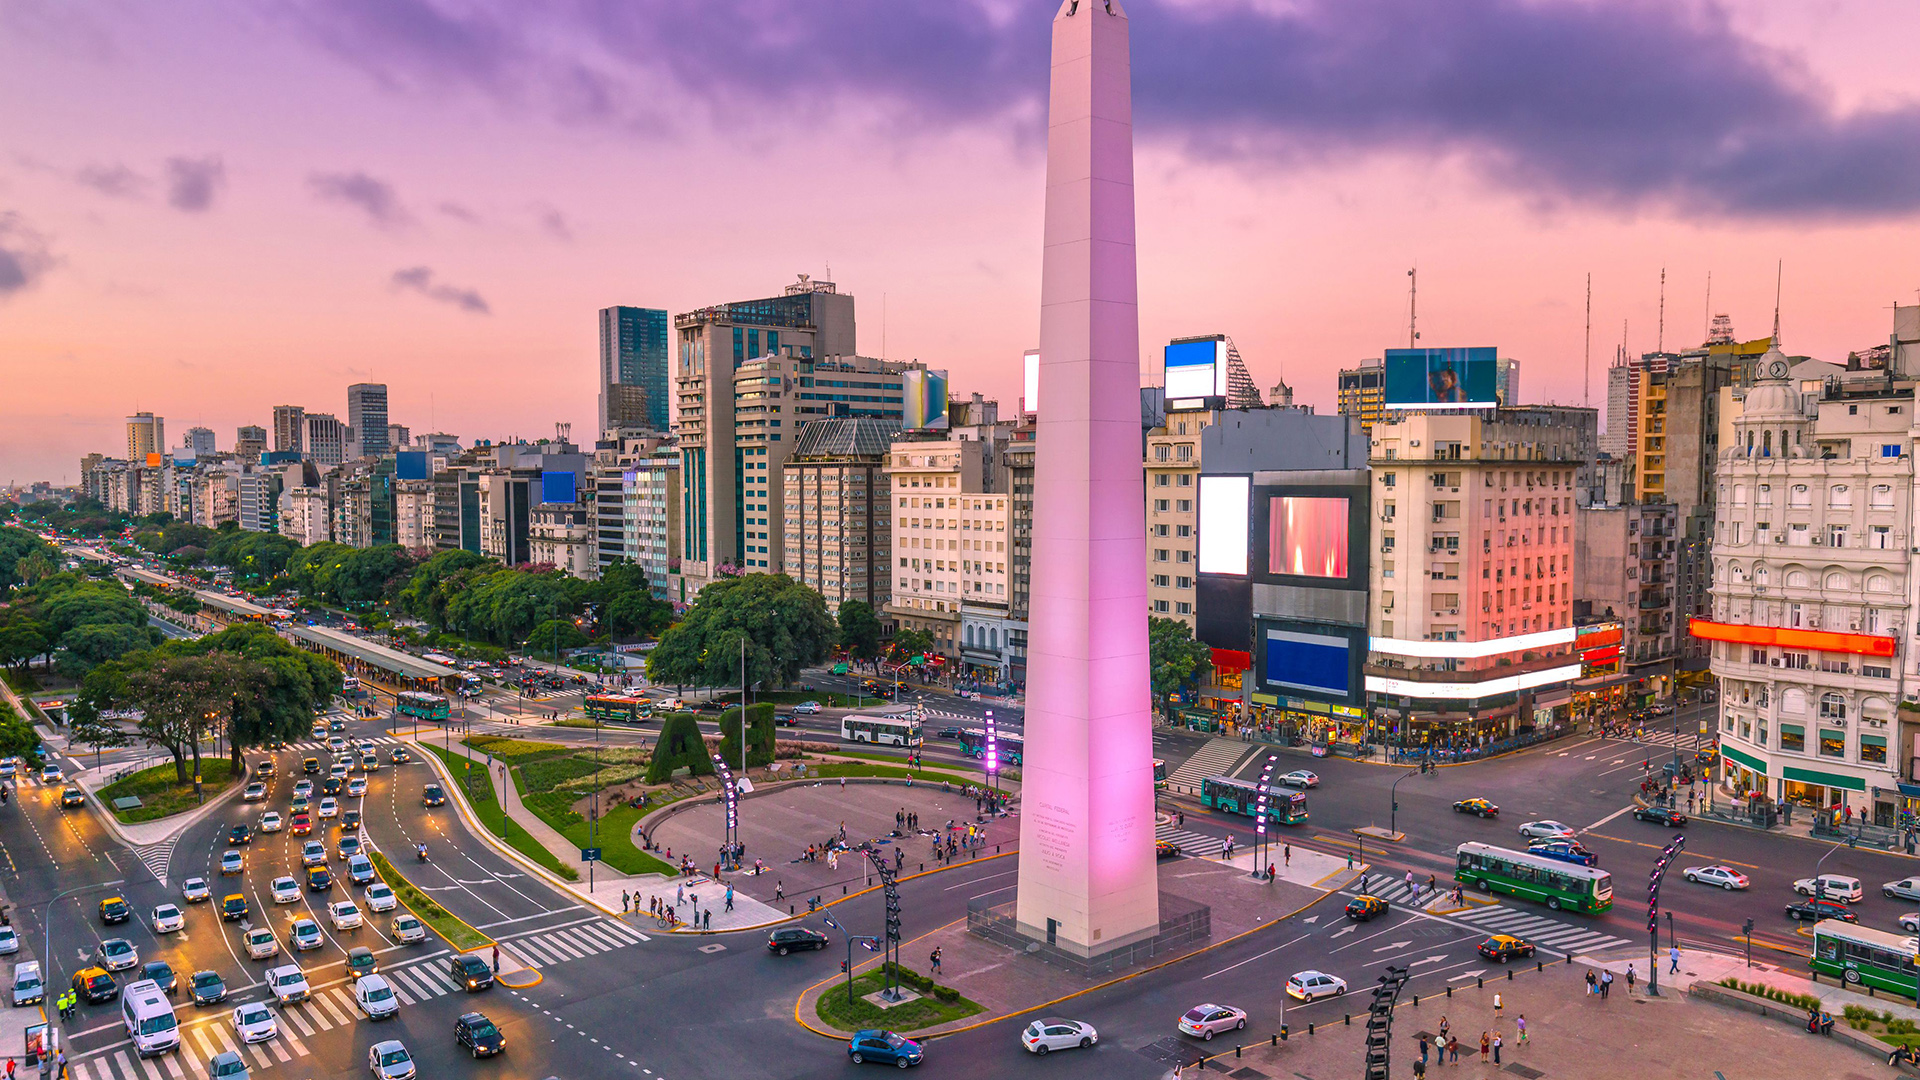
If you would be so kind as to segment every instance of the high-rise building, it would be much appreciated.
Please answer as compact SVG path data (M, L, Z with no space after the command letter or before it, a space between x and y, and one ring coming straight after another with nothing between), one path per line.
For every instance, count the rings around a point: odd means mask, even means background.
M1006 455L1010 500L1009 545L1008 678L1012 683L1023 683L1026 678L1027 641L1032 590L1032 551L1033 505L1037 448L1035 416L1031 413L1022 415L1021 423L1010 432Z
M1363 360L1357 367L1340 370L1337 377L1337 409L1341 414L1357 418L1363 431L1369 432L1382 417L1384 398L1384 370L1382 358Z
M677 579L680 571L681 514L680 455L675 447L663 443L625 468L621 475L621 544L627 560L644 567L655 598L669 601L679 592Z
M387 427L387 440L389 452L410 449L412 440L410 430L406 425L389 423Z
M265 428L255 425L243 425L238 428L235 445L235 454L244 461L258 461L261 455L267 451L268 443L268 435Z
M347 458L347 428L333 414L303 414L302 448L308 459L323 469L341 465Z
M349 386L347 393L348 424L356 444L351 448L353 457L376 457L389 452L388 433L388 390L385 384L362 383Z
M277 452L291 451L304 453L307 449L305 411L302 406L282 405L273 408L273 450Z
M215 433L210 429L202 426L188 428L184 437L184 447L196 459L211 457L216 451Z
M140 412L126 418L127 444L127 460L135 466L143 466L149 461L149 455L162 454L166 449L164 434L164 419L149 412Z
M1196 536L1196 483L1201 471L1201 432L1221 414L1215 409L1168 410L1162 424L1148 431L1146 461L1147 538L1149 586L1148 601L1151 613L1195 625L1195 590L1198 547Z
M789 576L820 591L831 613L847 600L863 601L879 613L889 601L893 576L891 552L892 502L885 473L890 445L899 431L899 421L857 417L811 420L803 429L793 452L783 467L782 570Z
M667 310L618 306L599 311L599 389L598 434L620 427L640 427L660 434L668 431L672 421L669 379L670 325Z

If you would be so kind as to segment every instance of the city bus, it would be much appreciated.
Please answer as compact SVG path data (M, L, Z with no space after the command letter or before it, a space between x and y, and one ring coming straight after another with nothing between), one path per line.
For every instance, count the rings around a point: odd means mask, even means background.
M922 742L921 722L912 718L893 719L875 716L847 715L842 722L842 738L847 741L907 747L919 747Z
M1589 914L1607 911L1614 903L1610 872L1522 852L1471 842L1458 845L1455 879L1463 885L1477 886L1482 892L1501 892L1545 903L1551 909L1567 908Z
M342 683L341 692L343 696L358 696L361 689L361 683L358 677L349 674L342 677Z
M1153 759L1153 775L1156 788L1166 788L1168 772L1166 762L1162 759Z
M1912 998L1920 993L1920 974L1916 968L1916 938L1849 924L1837 919L1825 919L1813 927L1814 944L1809 966L1815 972L1834 976L1856 987L1862 985Z
M1021 765L1023 760L1023 738L1011 736L1002 731L996 731L995 740L998 765ZM977 759L984 759L986 746L986 735L983 729L963 729L959 736L962 751L966 756Z
M439 695L416 691L404 691L396 696L396 709L399 714L417 717L421 719L443 721L448 720L450 712L448 699Z
M632 723L637 723L649 718L652 711L650 702L637 698L617 695L592 695L584 698L583 707L585 715L591 719Z
M1258 798L1258 783L1225 777L1212 777L1202 780L1201 803L1209 808L1251 817L1255 815ZM1280 824L1293 825L1307 822L1309 815L1307 797L1304 793L1271 786L1268 793L1267 820Z

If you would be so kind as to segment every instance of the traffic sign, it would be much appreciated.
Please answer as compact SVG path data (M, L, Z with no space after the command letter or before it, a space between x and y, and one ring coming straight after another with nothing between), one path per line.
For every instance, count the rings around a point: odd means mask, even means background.
M581 848L581 860L585 862L593 862L600 861L602 853L602 849L598 847Z

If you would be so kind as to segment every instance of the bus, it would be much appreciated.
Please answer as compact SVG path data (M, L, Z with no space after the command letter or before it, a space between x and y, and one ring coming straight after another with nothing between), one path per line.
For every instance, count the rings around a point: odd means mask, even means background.
M341 692L343 696L358 696L361 688L360 678L350 674L342 676L342 683Z
M1153 759L1153 775L1156 788L1166 788L1168 773L1164 759Z
M847 715L842 720L842 738L847 741L907 747L919 747L922 742L921 722L916 719L892 719L874 716Z
M458 662L454 657L435 652L424 653L421 659L450 668L458 667Z
M1201 801L1205 807L1251 817L1255 815L1258 798L1258 785L1253 782L1224 777L1211 777L1202 780ZM1288 825L1303 824L1309 817L1306 793L1299 791L1291 791L1271 785L1268 794L1267 819L1275 823Z
M616 695L591 695L584 698L583 709L587 717L595 720L637 723L649 718L652 711L650 702L638 698Z
M995 735L996 753L999 765L1020 765L1023 761L1023 739L997 730ZM984 759L987 739L983 729L965 729L960 732L959 739L962 751L966 756L977 759Z
M1837 919L1819 921L1813 928L1814 948L1808 964L1814 972L1834 976L1855 987L1862 985L1912 998L1920 993L1920 974L1916 968L1916 938L1849 924Z
M422 719L443 721L448 719L450 712L448 700L440 695L416 691L404 691L396 696L397 713Z
M1483 892L1501 892L1545 903L1551 909L1569 908L1590 915L1610 909L1614 901L1610 872L1527 853L1471 842L1458 845L1455 879L1462 884L1476 886Z

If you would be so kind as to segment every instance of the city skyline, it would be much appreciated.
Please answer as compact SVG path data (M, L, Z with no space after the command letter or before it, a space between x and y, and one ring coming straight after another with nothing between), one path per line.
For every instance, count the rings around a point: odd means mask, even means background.
M148 410L230 440L239 424L269 424L275 402L333 410L345 384L388 382L396 422L475 437L545 436L554 422L593 423L597 310L626 303L680 310L776 290L800 271L831 279L862 304L861 352L951 370L956 389L1017 401L1021 353L1037 340L1039 146L1036 11L854 12L781 17L753 54L774 61L802 48L830 91L804 124L776 124L756 108L779 90L738 74L712 81L709 58L663 68L643 59L653 34L700 30L696 16L646 8L615 25L552 24L583 74L564 99L566 52L483 8L456 19L428 6L208 24L14 9L4 85L52 104L22 120L0 172L0 349L18 373L0 442L1 481L75 481L78 455L113 443L126 414ZM1234 88L1181 89L1200 57L1231 64L1234 34L1302 50L1350 45L1389 71L1406 49L1375 40L1394 3L1368 4L1343 17L1310 3L1285 20L1240 8L1207 22L1169 3L1131 6L1152 25L1136 77L1157 92L1140 134L1142 373L1152 380L1159 341L1202 332L1233 335L1262 389L1284 378L1305 402L1332 411L1335 371L1406 340L1406 267L1419 265L1422 343L1492 343L1530 366L1526 401L1603 405L1604 369L1623 337L1635 355L1656 345L1661 268L1667 270L1665 345L1697 344L1709 313L1727 311L1743 339L1771 329L1776 263L1785 260L1783 335L1788 351L1833 360L1882 340L1883 308L1919 284L1902 230L1916 200L1854 167L1916 121L1897 63L1873 55L1876 34L1912 15L1890 5L1826 19L1756 0L1713 12L1619 8L1595 24L1568 14L1526 16L1539 34L1587 33L1583 57L1602 76L1652 73L1673 117L1650 140L1660 166L1639 181L1586 164L1541 122L1493 131L1386 79L1376 99L1324 99L1335 136L1299 114L1299 85L1259 72ZM862 167L827 166L810 215L775 230L736 209L793 198L790 175L753 166L815 138L845 141ZM1466 41L1458 28L1427 42L1460 97L1499 90L1490 70L1521 34ZM1721 179L1710 136L1767 145L1780 161L1824 157L1834 180L1787 168L1766 190ZM1538 115L1618 150L1621 137L1559 96L1543 93ZM895 59L950 31L956 56L917 73ZM259 58L212 76L178 77L210 48ZM1685 47L1723 62L1720 90L1672 63ZM1584 291L1593 271L1592 392L1583 394ZM52 405L57 386L80 374L115 392ZM669 118L637 114L643 84L680 108ZM962 292L985 318L953 319L952 297ZM657 169L661 154L693 163L687 171ZM526 149L501 169L494 146ZM1480 2L1483 19L1514 13ZM1202 115L1217 123L1171 134Z

